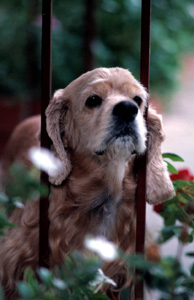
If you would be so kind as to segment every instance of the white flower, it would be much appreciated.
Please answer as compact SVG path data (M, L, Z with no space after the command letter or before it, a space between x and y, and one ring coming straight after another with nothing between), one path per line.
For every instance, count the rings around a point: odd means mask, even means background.
M104 274L102 270L103 269L98 269L98 272L96 277L92 282L91 280L90 285L95 287L96 286L100 284L106 283L110 284L114 286L117 286L115 282Z
M109 241L108 241L103 237L97 237L95 238L86 238L85 242L84 243L85 247L90 250L97 253L101 258L107 261L111 261L115 260L118 256L117 248L115 244Z
M19 201L17 201L14 203L16 207L23 209L25 207L23 203Z
M53 281L53 285L57 288L61 290L63 290L67 288L67 287L66 283L62 280L57 278L54 278Z
M29 158L32 163L38 168L41 170L45 171L49 176L54 177L62 170L63 170L64 167L62 162L52 154L52 152L47 149L43 148L34 147L29 150Z
M19 197L14 197L13 200L14 205L18 208L22 209L26 206L21 202L21 198Z

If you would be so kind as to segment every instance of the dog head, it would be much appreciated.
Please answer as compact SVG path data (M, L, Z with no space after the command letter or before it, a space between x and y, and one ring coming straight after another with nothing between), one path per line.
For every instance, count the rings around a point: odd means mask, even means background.
M121 68L99 68L84 74L67 86L64 90L60 90L56 92L48 107L46 112L47 118L47 131L54 144L55 150L60 159L64 162L65 166L63 179L67 176L71 169L70 161L68 160L65 148L69 148L74 151L83 152L93 156L102 156L107 160L117 159L120 155L127 161L133 152L142 153L145 151L146 129L143 118L143 114L148 95L143 87L132 75L129 71Z

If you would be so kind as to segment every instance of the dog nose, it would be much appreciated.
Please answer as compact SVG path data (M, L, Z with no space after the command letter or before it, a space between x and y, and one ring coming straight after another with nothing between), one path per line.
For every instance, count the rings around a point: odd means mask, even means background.
M138 112L138 108L137 105L131 102L127 101L123 101L116 104L113 109L113 115L125 121L133 121L135 118Z

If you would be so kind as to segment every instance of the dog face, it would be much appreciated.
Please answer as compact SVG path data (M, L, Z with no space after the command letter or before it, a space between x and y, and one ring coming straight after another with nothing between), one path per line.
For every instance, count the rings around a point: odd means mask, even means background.
M141 153L145 152L146 129L143 118L143 114L146 103L147 94L145 90L129 71L119 68L113 68L109 69L103 68L99 68L84 74L70 84L63 90L57 91L47 110L47 130L54 144L58 156L67 164L67 159L64 147L70 148L74 151L87 153L88 155L102 157L107 160L116 159L120 156L126 160L130 157L133 152Z
M102 155L107 153L109 158L111 158L121 151L128 156L134 151L141 153L145 151L145 139L146 131L142 115L146 102L147 94L143 87L138 83L129 71L119 68L114 68L110 69L100 68L87 73L83 75L71 83L67 88L56 93L54 98L60 99L61 103L60 131L65 136L67 147L69 146L78 151L86 151L96 155Z
M79 98L73 98L72 103L73 107L72 112L76 111L79 106L79 117L77 116L74 121L76 130L79 129L79 135L80 139L76 141L76 146L80 152L82 149L96 155L107 155L109 160L122 154L128 158L134 151L141 153L145 151L145 136L146 132L142 115L146 101L147 96L145 91L142 87L128 71L122 69L117 68L113 69L98 69L88 73L84 77L80 77L77 82L80 85L78 90ZM70 132L69 127L65 132Z

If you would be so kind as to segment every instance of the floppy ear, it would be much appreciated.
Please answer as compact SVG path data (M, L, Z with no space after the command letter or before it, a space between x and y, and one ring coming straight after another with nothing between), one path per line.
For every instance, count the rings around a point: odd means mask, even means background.
M162 125L162 117L156 113L156 111L149 107L148 114L148 154L147 177L147 199L148 203L153 204L157 204L164 201L169 199L174 196L174 189L168 173L166 165L162 158L161 148L161 144L165 138L164 133Z
M68 106L68 101L64 96L64 90L60 90L56 91L51 101L46 110L46 114L47 132L53 143L54 149L54 153L61 161L64 167L60 168L58 175L57 173L55 177L50 177L49 179L52 184L59 185L65 180L71 171L72 167L71 166L70 160L68 159L66 151L62 140L61 133L61 128L62 114L63 116L63 120L64 122L65 114L65 109L67 112Z

